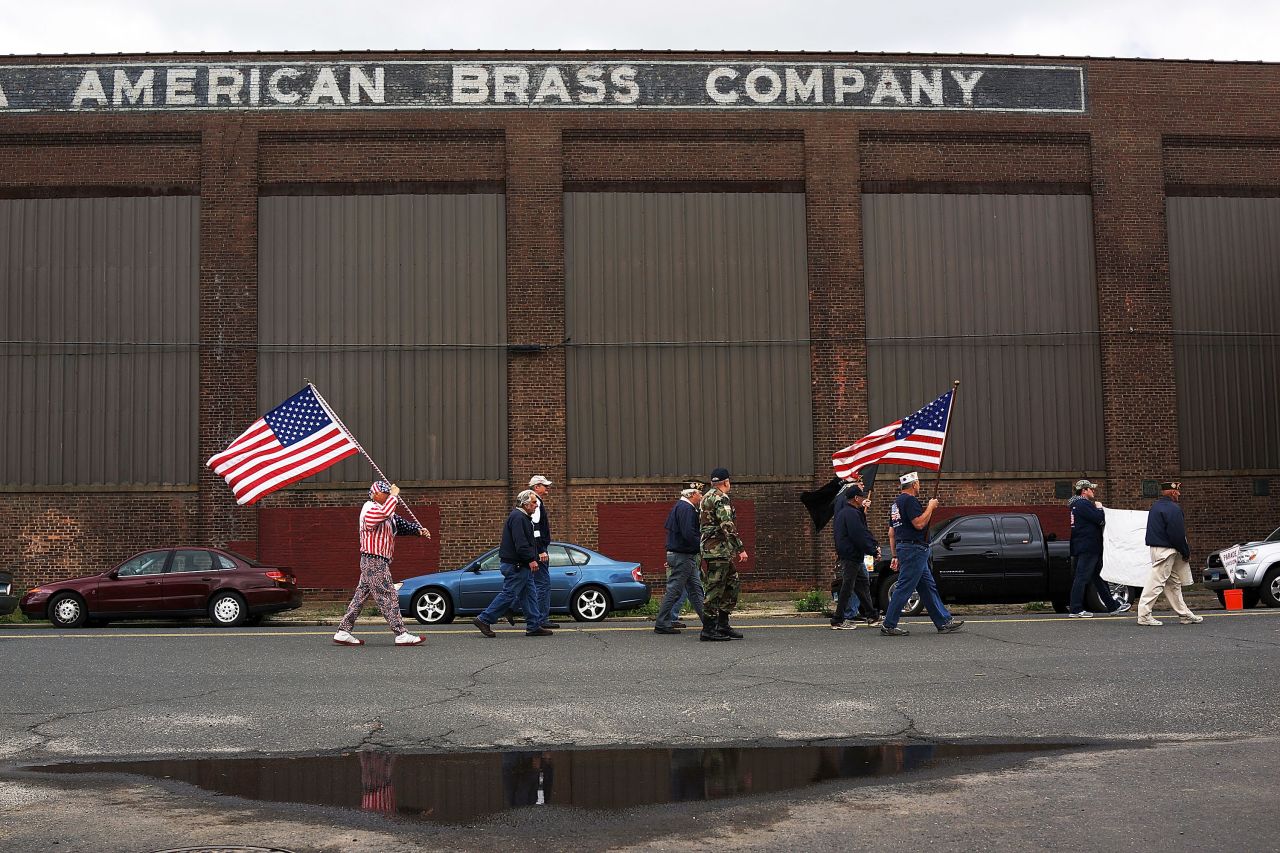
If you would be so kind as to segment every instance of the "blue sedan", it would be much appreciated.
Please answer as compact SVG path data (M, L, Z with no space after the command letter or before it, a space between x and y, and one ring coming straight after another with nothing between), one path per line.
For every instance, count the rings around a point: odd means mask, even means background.
M551 613L568 614L578 621L596 622L604 620L610 611L632 609L649 601L650 592L638 563L617 561L581 546L554 541L548 548L551 586ZM496 548L456 570L418 576L396 583L401 613L425 624L450 623L458 615L480 614L497 595L503 583L498 552Z

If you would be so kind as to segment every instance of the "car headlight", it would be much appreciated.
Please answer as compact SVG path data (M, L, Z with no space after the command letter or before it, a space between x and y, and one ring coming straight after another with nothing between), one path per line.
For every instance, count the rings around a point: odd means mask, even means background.
M396 582L393 586L396 591L399 592L403 585L403 582Z
M1239 555L1238 560L1242 562L1253 562L1257 560L1259 553L1256 549L1250 549L1248 550L1242 550Z

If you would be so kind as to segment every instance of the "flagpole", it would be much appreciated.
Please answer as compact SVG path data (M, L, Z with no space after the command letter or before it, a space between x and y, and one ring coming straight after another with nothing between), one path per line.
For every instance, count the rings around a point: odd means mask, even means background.
M956 399L958 395L958 388L960 384L960 380L953 380L953 394L949 409L947 423L947 427L944 431L943 442L940 450L938 470L933 495L932 497L936 499L940 488L942 465L950 429L950 419L954 412Z
M355 437L328 403L315 385L308 378L304 380L328 415L344 432L359 451L367 459L374 469L380 480L391 482L370 455ZM416 517L406 499L403 505L405 510L412 519L426 532L426 526ZM431 534L427 530L426 536L431 539Z

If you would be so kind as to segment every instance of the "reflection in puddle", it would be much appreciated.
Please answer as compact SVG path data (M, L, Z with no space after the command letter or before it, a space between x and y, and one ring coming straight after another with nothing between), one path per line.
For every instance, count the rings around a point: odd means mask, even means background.
M39 772L133 774L188 783L211 792L256 800L343 807L441 823L467 822L512 808L555 805L604 810L654 804L708 800L801 788L830 780L885 776L921 768L941 761L996 754L1068 749L1075 744L911 744L870 746L665 748L459 753L399 753L368 751L331 756L191 759L62 764L28 768Z

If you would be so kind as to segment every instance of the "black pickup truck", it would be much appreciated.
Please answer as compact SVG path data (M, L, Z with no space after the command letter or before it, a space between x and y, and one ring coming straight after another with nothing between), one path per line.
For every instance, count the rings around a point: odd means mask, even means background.
M1067 612L1072 576L1068 541L1058 541L1055 534L1044 535L1038 516L1031 513L991 513L960 515L935 524L930 531L930 563L941 597L947 603L1024 603L1034 601L1049 601L1057 612ZM897 574L889 569L887 546L884 559L878 560L871 574L871 589L882 611L886 608ZM903 612L912 616L922 610L918 594L913 594ZM1104 608L1090 589L1086 597L1085 608L1100 613ZM1128 590L1121 587L1119 593L1126 594Z

